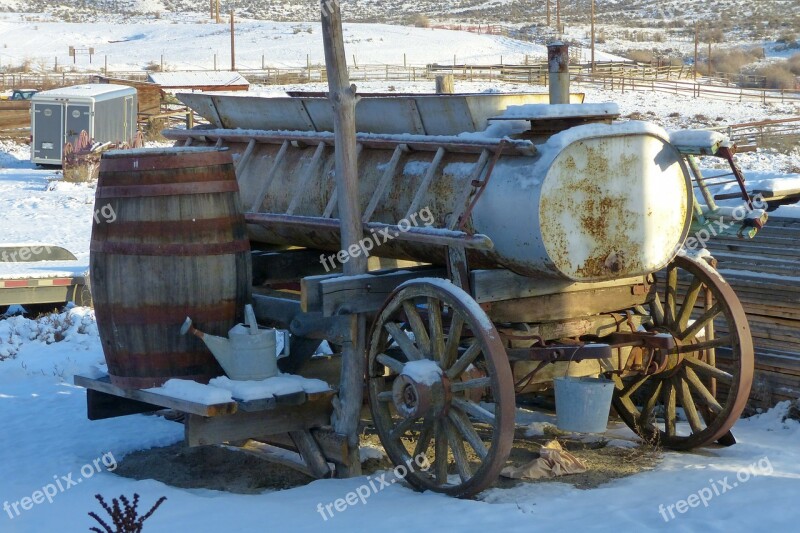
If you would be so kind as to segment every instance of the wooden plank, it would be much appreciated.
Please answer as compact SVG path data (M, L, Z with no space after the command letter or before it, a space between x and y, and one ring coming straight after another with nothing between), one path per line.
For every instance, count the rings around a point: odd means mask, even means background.
M235 401L211 405L201 404L143 390L133 389L124 389L112 384L109 377L94 378L78 375L74 375L74 385L116 396L182 412L204 417L211 417L235 414L239 407Z
M288 432L290 437L294 443L300 455L303 459L314 477L320 479L332 477L333 471L329 466L323 453L320 446L308 430Z
M641 291L634 292L631 286L611 287L559 293L493 302L485 305L489 317L495 322L545 322L565 320L578 316L590 316L598 314L614 312L645 304L651 297L656 287L640 285Z
M596 283L578 283L566 280L539 278L533 278L519 275L504 269L495 270L474 270L470 273L473 296L477 302L482 303L559 293L563 293L624 286L633 286L645 283L645 277L628 278Z
M187 416L185 422L185 436L188 446L199 446L260 437L323 426L329 424L332 407L330 400L323 399L296 406L290 406L267 411L249 412L240 411L230 415L209 417L193 414Z
M465 232L449 230L435 227L408 227L372 222L362 225L359 220L362 236L370 237L383 234L399 241L406 241L424 244L442 246L460 246L470 249L490 250L494 247L490 238L482 234L469 234ZM283 228L296 230L300 228L312 232L316 231L327 232L341 232L341 220L314 216L303 216L269 213L249 212L244 215L247 223L256 224L276 230ZM352 263L354 259L362 259L364 254L356 255L351 254L349 260L343 264L347 273L347 265ZM343 250L358 249L358 244L354 243Z
M417 213L428 190L441 165L442 160L446 153L445 148L439 148L436 153L433 160L430 164L406 213L407 220L413 214Z
M222 447L235 451L247 454L262 460L267 461L287 467L302 473L311 478L316 477L297 451L275 446L269 443L265 443L250 439L239 445L224 445Z
M117 396L91 389L87 389L87 416L90 421L99 420L135 414L155 412L162 409L162 407L147 403Z
M325 458L329 461L339 464L345 464L349 459L347 452L347 443L346 438L335 433L332 429L326 428L319 428L309 430L312 435L320 447ZM297 451L294 441L290 437L288 433L277 434L257 439L259 441L293 451Z
M441 278L446 276L445 269L401 270L390 273L377 274L370 273L359 276L343 276L320 281L320 294L321 310L324 316L334 316L339 314L362 313L378 311L391 293L401 284L408 280L423 277L436 277Z
M299 181L296 186L292 199L286 211L286 215L292 215L296 210L303 198L307 196L307 188L311 179L315 174L324 153L326 146L324 142L320 142L311 159L304 170Z
M248 163L254 151L256 145L256 141L254 139L250 139L246 148L242 155L235 164L235 168L237 175L241 173Z
M289 140L284 140L278 153L276 156L270 169L262 182L262 186L255 198L250 211L259 211L269 189L272 183L277 175L278 171L284 160L290 144ZM253 140L252 138L248 140Z
M331 280L337 279L344 276L340 274L331 274L327 275L312 276L301 279L301 308L305 313L314 312L323 312L323 300L322 283ZM375 280L382 276L393 275L401 273L407 273L409 277L406 279L411 279L419 277L443 277L444 269L438 267L424 266L417 266L408 268L394 269L387 269L377 270L369 272L370 278L365 278L361 285L364 286L371 280ZM341 282L346 285L351 284L353 280Z
M399 163L403 154L409 151L406 144L398 144L394 151L392 156L381 178L378 183L368 204L362 216L362 222L368 224L378 204L381 200L385 191L389 184L395 177Z

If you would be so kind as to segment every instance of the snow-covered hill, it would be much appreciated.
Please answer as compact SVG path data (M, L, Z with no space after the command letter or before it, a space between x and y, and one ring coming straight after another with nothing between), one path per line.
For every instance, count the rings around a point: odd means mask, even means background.
M696 22L713 22L714 28L780 31L798 27L800 19L800 0L731 0L723 4L690 0L667 0L660 2L645 0L607 0L595 3L599 21L633 27L642 22L659 27L681 26L693 27ZM346 20L364 22L412 22L422 16L441 21L454 20L464 22L500 22L516 24L543 23L546 11L546 0L406 0L399 2L384 0L341 0ZM0 10L34 13L53 13L66 20L121 15L128 17L194 13L206 14L210 8L208 0L0 0ZM320 3L316 0L221 0L222 11L227 13L233 4L243 17L282 21L301 21L318 20ZM576 0L569 2L561 1L562 22L572 24L588 20L591 0ZM555 24L556 1L552 0L552 20Z

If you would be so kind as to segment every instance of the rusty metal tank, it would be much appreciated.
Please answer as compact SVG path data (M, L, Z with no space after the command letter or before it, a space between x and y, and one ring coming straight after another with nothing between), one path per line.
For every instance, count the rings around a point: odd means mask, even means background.
M371 100L369 122L357 122L362 147L359 158L360 204L370 221L392 224L405 220L418 226L428 222L437 227L454 227L454 217L468 211L463 229L489 236L495 245L491 251L469 251L473 267L504 267L525 276L547 276L585 282L637 276L659 270L672 259L689 232L693 196L690 180L679 152L669 143L667 132L645 122L611 123L607 116L597 119L598 106L533 104L517 95L506 104L518 105L515 112L504 112L502 102L480 102L480 94L458 102L456 97L438 100L431 96L421 104L393 98ZM271 125L268 115L259 115L259 130L234 129L237 120L228 112L216 129L172 135L174 139L229 146L237 163L237 175L245 209L256 212L336 219L333 139L326 127L290 132ZM340 243L338 230L252 226L248 229L251 241L309 247L336 252ZM376 255L439 263L445 258L442 247L389 239L371 252ZM282 111L274 116L280 124L324 123L308 111L322 108L323 101L310 105L295 98L273 98L261 105ZM584 124L545 135L532 133L530 124L560 122ZM397 133L398 124L414 120L401 110L430 110L419 116L420 129L404 134ZM204 108L236 109L236 97L208 96ZM258 107L251 96L247 101L248 117ZM461 117L455 122L452 109L460 104ZM505 138L506 148L496 157L497 147ZM481 146L494 148L483 155ZM464 202L475 206L464 210ZM387 168L392 174L386 183Z

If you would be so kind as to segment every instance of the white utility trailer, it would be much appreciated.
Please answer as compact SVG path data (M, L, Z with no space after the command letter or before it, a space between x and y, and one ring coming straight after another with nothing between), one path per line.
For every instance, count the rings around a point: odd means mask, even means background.
M32 162L36 164L51 165L61 165L64 146L67 142L74 143L82 131L86 131L94 141L120 143L130 141L135 135L137 127L137 92L135 88L121 85L103 84L85 84L40 92L33 96L31 114L32 146Z

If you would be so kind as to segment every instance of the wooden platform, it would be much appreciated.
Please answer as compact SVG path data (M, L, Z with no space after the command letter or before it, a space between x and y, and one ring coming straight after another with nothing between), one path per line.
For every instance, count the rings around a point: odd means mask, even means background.
M308 470L318 477L327 477L331 475L326 460L342 463L347 454L337 451L345 445L343 440L325 433L310 432L329 425L335 391L329 390L317 393L298 392L249 401L233 401L215 404L203 404L147 390L124 389L112 384L107 375L96 378L75 375L74 383L87 389L87 411L89 420L98 420L134 414L171 410L183 415L173 419L182 419L185 427L185 438L188 446L196 446L218 444L255 439L278 442L297 451L305 459ZM333 449L336 453L324 453Z

